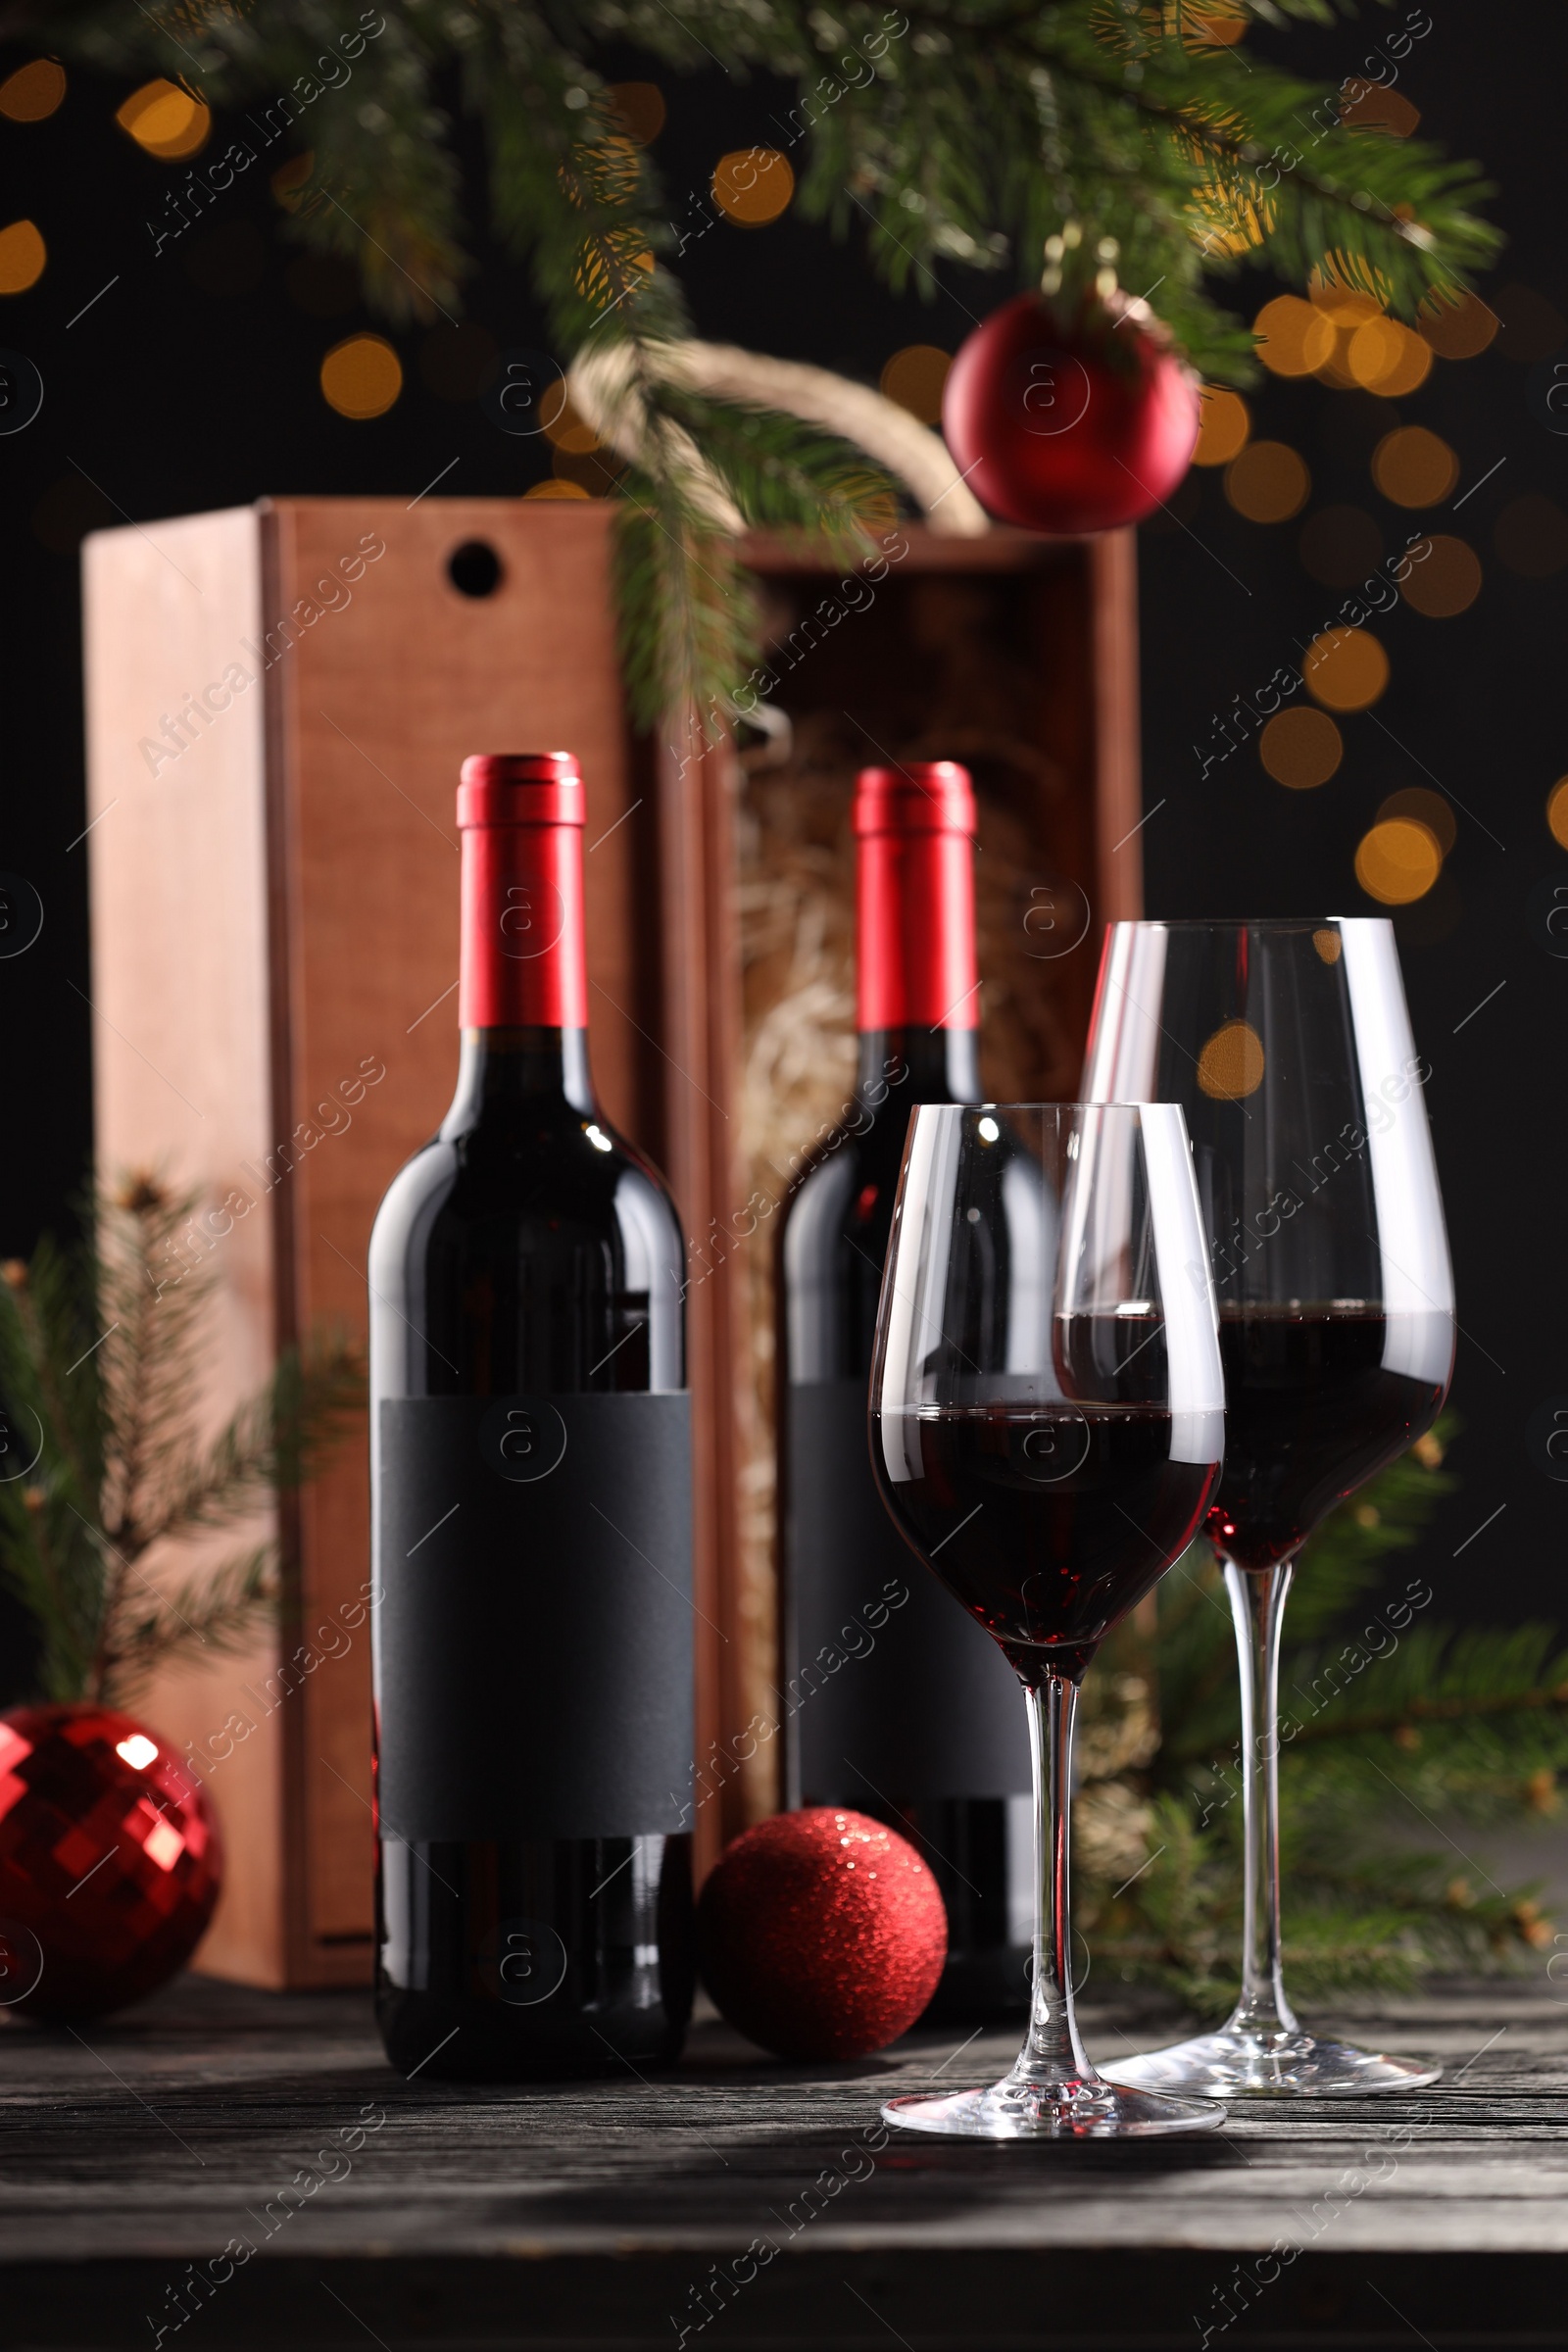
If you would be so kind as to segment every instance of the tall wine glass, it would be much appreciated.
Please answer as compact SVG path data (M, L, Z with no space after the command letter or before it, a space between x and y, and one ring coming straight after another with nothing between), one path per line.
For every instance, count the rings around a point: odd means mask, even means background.
M1101 2078L1084 2054L1074 2020L1069 1968L1067 1804L1076 1688L1098 1644L1189 1544L1214 1492L1223 1444L1223 1388L1212 1297L1186 1131L1176 1106L919 1106L911 1119L881 1295L870 1389L871 1453L883 1498L911 1546L999 1642L1027 1693L1034 1771L1038 1897L1030 2030L1012 2073L994 2087L892 2100L883 2116L909 2129L993 2139L1118 2136L1211 2129L1224 2113L1209 2101L1119 2088Z
M1378 917L1311 921L1118 923L1107 932L1091 1033L1085 1092L1091 1099L1178 1101L1187 1114L1217 1300L1228 1402L1225 1470L1205 1527L1223 1564L1240 1651L1246 1856L1243 1978L1239 2002L1222 2030L1115 2066L1120 2081L1222 2096L1403 2090L1435 2080L1440 2069L1312 2036L1298 2026L1282 1985L1278 1867L1278 1662L1284 1609L1298 1550L1326 1513L1431 1427L1446 1392L1453 1359L1453 1291L1440 1194L1421 1090L1429 1071L1414 1051L1391 923Z

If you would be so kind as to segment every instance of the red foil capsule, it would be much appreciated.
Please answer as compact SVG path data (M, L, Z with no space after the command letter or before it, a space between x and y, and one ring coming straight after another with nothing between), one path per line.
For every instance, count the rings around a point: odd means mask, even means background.
M976 825L975 798L967 770L952 761L866 768L858 775L854 819L858 845L858 1029L877 1032L912 1027L973 1029L980 1017L974 928L972 846Z
M511 1027L586 1028L587 1022L581 834L585 818L583 782L574 755L554 753L469 757L462 767L456 811L462 840L462 907L459 1022L464 1029Z

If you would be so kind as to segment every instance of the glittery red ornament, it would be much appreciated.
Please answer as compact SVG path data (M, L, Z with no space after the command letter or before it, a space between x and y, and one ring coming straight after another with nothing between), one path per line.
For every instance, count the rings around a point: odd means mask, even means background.
M928 1868L906 1838L859 1813L822 1807L774 1816L733 1841L706 1883L699 1907L700 1957L705 1982L722 2015L748 2037L783 2057L799 2060L851 2059L881 2048L906 2031L920 2016L938 1984L947 1951L947 1918L941 1894Z
M114 2010L150 1993L185 1962L209 1922L220 1885L221 1848L215 1817L200 1785L168 1745L131 1717L81 1703L22 1708L0 1717L0 2003L47 2022L67 2022Z
M942 421L951 453L978 499L995 516L1028 528L1057 533L1093 532L1137 521L1168 498L1189 467L1200 422L1198 379L1170 346L1145 322L1152 315L1118 295L1090 298L1070 328L1040 295L1025 294L991 315L961 345L947 375Z

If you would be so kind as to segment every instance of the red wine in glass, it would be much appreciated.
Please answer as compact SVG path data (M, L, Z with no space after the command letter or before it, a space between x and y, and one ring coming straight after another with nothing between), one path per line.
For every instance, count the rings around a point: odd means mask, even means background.
M1292 1556L1329 1509L1409 1446L1435 1420L1446 1391L1452 1319L1430 1311L1392 1320L1381 1308L1347 1300L1314 1307L1224 1305L1220 1307L1219 1340L1227 1392L1226 1458L1220 1486L1204 1529L1223 1555L1251 1572L1267 1571Z
M919 1474L897 1489L896 1514L945 1586L994 1637L1023 1681L1036 1682L1049 1667L1079 1680L1102 1640L1149 1591L1197 1531L1220 1465L1171 1459L1171 1414L1149 1405L1062 1407L1055 1410L1007 1406L908 1415L902 1433L905 1448L918 1454Z

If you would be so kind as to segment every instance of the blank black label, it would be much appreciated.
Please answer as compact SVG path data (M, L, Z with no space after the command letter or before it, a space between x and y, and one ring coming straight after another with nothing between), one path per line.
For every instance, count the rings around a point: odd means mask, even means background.
M379 1407L379 1473L375 1506L375 1654L379 1735L379 1801L383 1833L412 1840L609 1838L690 1828L694 1743L689 1396L684 1394L383 1399Z
M853 1804L880 1796L891 1802L1024 1793L1031 1788L1027 1715L1020 1685L996 1643L906 1543L876 1490L868 1452L866 1382L848 1380L789 1387L789 1582L795 1618L797 1737L803 1801ZM880 1623L874 1596L902 1586L908 1597Z

